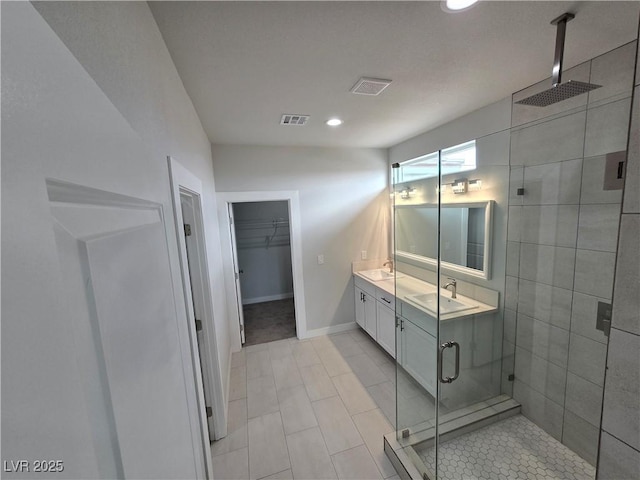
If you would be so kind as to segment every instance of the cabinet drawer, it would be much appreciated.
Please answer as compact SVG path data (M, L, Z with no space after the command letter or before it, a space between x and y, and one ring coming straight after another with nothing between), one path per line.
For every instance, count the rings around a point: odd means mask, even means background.
M403 301L399 301L401 316L408 320L426 332L435 337L437 333L437 324L435 318L419 309Z
M375 298L376 296L376 292L377 288L373 285L367 281L357 276L354 276L354 285L370 295Z
M392 309L395 309L395 296L380 288L378 286L376 289L376 299L386 306Z

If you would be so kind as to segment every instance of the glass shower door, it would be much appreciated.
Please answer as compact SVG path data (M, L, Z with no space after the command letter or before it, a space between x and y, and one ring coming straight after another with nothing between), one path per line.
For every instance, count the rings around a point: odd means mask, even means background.
M468 268L478 269L476 276L484 274L476 259L466 260L475 255L470 246L476 231L484 232L490 225L492 201L473 202L454 192L451 185L461 174L452 172L442 181L442 160L449 152L445 150L431 155L427 175L413 162L395 166L393 173L394 260L397 272L395 279L396 299L396 438L411 465L422 478L461 478L458 474L447 475L447 442L454 437L476 427L499 410L494 406L509 397L500 396L501 366L502 314L494 311L477 314L471 303L478 287L459 271Z
M435 446L437 424L438 394L439 384L437 380L438 356L438 332L437 309L429 311L420 305L426 300L419 295L433 296L439 287L437 273L432 269L425 269L412 259L412 255L438 257L439 194L437 190L440 166L435 166L437 176L417 181L411 179L412 167L402 168L398 165L393 171L394 201L394 260L397 272L395 281L396 301L396 439L421 477L436 478L436 449L422 452L415 449L415 444ZM425 223L425 228L415 229L416 223ZM410 255L398 255L398 247L404 252Z

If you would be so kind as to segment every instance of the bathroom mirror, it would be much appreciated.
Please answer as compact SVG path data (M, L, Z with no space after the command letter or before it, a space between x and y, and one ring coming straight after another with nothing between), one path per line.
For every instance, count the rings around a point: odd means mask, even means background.
M493 201L486 202L441 204L440 232L441 240L441 267L450 274L461 273L485 279L490 279L492 217ZM437 267L438 247L437 240L438 218L438 209L436 204L414 204L412 205L396 205L396 221L395 230L396 254L399 260L419 266Z

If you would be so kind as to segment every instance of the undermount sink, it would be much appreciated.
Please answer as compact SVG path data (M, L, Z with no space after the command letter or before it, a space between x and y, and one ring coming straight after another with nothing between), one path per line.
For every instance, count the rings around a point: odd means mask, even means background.
M460 312L473 309L478 308L478 305L468 304L441 294L440 297L440 314L446 314ZM435 315L437 312L437 301L436 292L429 293L408 295L404 298L410 302L427 310Z
M387 270L383 269L375 269L371 270L357 272L361 275L372 281L377 282L377 281L386 280L397 278L400 278L404 276L404 274L395 272L392 273Z

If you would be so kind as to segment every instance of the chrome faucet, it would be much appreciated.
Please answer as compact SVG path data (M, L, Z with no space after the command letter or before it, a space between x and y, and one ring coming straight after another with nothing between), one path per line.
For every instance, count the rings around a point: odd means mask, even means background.
M393 261L391 260L389 260L384 263L383 262L383 267L389 265L389 273L393 273L394 269L393 265Z
M451 298L455 299L456 297L457 282L454 278L449 278L450 282L446 284L441 288L446 289L450 288L451 287L452 294Z

